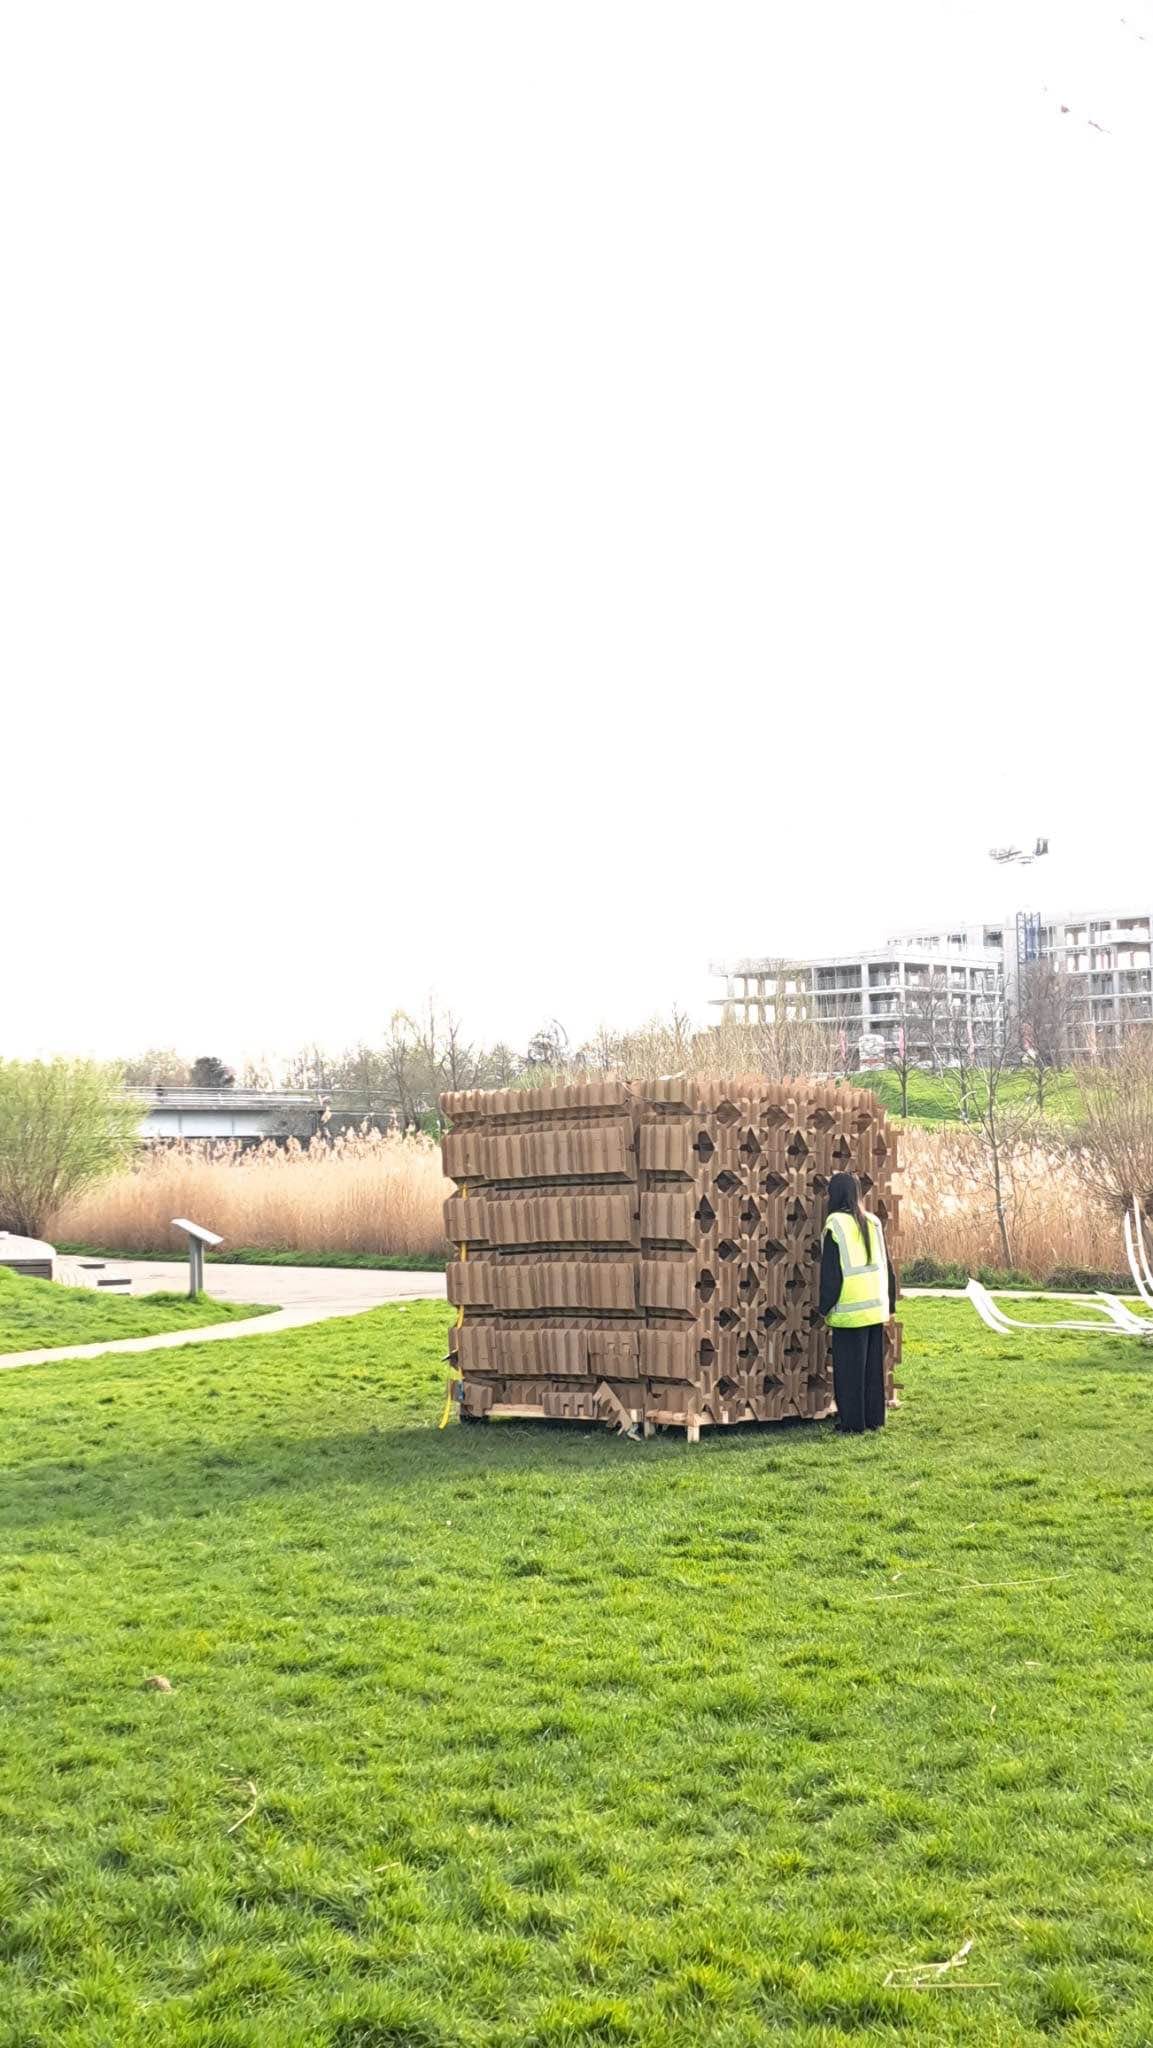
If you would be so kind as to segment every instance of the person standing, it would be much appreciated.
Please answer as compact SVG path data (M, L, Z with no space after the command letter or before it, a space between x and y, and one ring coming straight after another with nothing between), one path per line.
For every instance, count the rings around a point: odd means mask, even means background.
M861 1207L859 1185L853 1173L839 1172L830 1177L827 1214L822 1241L819 1311L832 1332L834 1394L838 1429L849 1434L881 1428L885 1423L884 1328L896 1305L896 1276L888 1256L881 1220Z

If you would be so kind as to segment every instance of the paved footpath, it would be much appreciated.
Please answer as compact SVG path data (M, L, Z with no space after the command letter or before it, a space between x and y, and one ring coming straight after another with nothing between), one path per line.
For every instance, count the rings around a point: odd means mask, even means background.
M271 1334L333 1318L359 1314L389 1303L445 1298L444 1273L355 1269L220 1265L209 1265L206 1272L207 1291L220 1301L277 1304L273 1313L237 1322L213 1324L161 1334L0 1355L0 1370L27 1365L175 1347L194 1343ZM109 1276L130 1275L131 1290L115 1290L137 1296L159 1291L183 1291L187 1288L188 1262L108 1260L103 1271ZM68 1281L76 1261L59 1259L58 1276Z

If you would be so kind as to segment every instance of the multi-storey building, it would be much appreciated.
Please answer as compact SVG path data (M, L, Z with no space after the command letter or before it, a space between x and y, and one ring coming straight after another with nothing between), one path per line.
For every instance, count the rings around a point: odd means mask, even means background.
M1013 1010L1027 1001L1022 988L1023 979L1037 964L1065 977L1063 1003L1069 1056L1090 1057L1116 1043L1128 1025L1153 1021L1153 911L1127 909L1028 913L999 925L992 923L897 940L896 944L931 943L948 952L976 936L1002 960L1006 1003Z
M812 1017L844 1034L847 1052L855 1055L857 1040L866 1035L877 1036L893 1054L903 1045L912 1062L930 1064L960 1047L972 1052L987 1045L998 1022L1001 956L992 949L944 954L940 948L890 942L881 948L798 963L769 959L742 959L710 970L726 982L725 995L711 999L728 1016L747 1023L770 1023L783 1016Z
M836 1026L850 1042L867 1033L881 1037L890 1051L904 1043L909 1057L919 1063L935 1063L962 1042L971 1048L986 1044L1003 1016L1025 1005L1024 979L1032 968L1049 968L1063 977L1063 1033L1069 1057L1090 1057L1116 1043L1128 1025L1153 1021L1153 911L1116 911L1042 913L935 927L895 936L876 949L797 962L755 957L712 967L711 973L725 981L725 993L711 999L727 1015L749 1023L772 1021L777 1015L808 1015Z

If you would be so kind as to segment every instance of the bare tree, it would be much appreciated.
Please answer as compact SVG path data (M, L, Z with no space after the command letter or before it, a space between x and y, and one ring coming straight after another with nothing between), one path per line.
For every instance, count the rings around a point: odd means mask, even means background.
M444 1035L441 1068L447 1086L454 1091L477 1087L481 1063L477 1048L464 1039L461 1020L450 1010L444 1019Z
M695 1050L700 1040L687 1013L674 1004L667 1017L656 1016L641 1028L619 1031L602 1024L592 1039L579 1047L566 1063L565 1070L575 1076L589 1073L630 1077L687 1072L695 1063Z
M327 1094L336 1086L340 1062L315 1043L301 1049L286 1062L285 1083L289 1088Z
M934 968L931 980L926 986L909 991L906 1004L907 1029L913 1041L914 1049L927 1056L925 1062L934 1075L939 1074L943 1059L947 1054L950 1039L954 997L948 985L948 970Z
M900 1091L900 1112L902 1116L908 1116L909 1084L910 1074L919 1064L915 1058L913 1045L906 1020L902 1018L897 1031L888 1065L896 1080Z
M1076 1010L1074 988L1069 975L1060 971L1045 959L1024 966L1020 976L1017 1004L1017 1016L1022 1062L1031 1075L1038 1111L1044 1112L1047 1092L1054 1075L1069 1064Z
M125 1086L130 1088L179 1087L189 1085L190 1067L188 1060L171 1048L150 1050L121 1062Z
M974 1012L963 1008L950 1014L950 1056L945 1075L961 1115L979 1141L979 1159L988 1186L1005 1267L1013 1266L1013 1231L1017 1213L1016 1158L1023 1143L1033 1132L1037 1114L1033 1100L1013 1096L1005 1084L1019 1056L1019 1039L1015 1019L1004 993L996 992Z
M771 1079L779 1080L797 1076L826 1075L849 1067L854 1049L849 1043L850 1017L857 1014L812 990L809 969L782 960L775 963L772 975L773 992L767 996L759 1018L746 1023L726 1015L721 1024L695 1036L693 1065L723 1071L756 1071Z
M909 1081L913 1072L928 1069L935 1074L939 1072L943 1053L951 1042L952 1027L947 970L936 970L925 985L907 989L897 1031L888 1065L899 1084L902 1116L909 1114Z
M560 1070L565 1064L569 1053L568 1034L558 1020L552 1019L537 1030L530 1041L526 1056L525 1064L528 1069Z
M1124 1212L1136 1197L1145 1214L1153 1214L1153 1027L1137 1026L1127 1031L1113 1055L1081 1064L1076 1070L1081 1105L1080 1118L1072 1132L1074 1165L1085 1184L1113 1208Z
M350 1098L344 1107L369 1118L393 1105L389 1084L388 1064L385 1052L363 1042L348 1050L340 1060L332 1063L333 1087L338 1096Z
M314 1046L297 1055L289 1067L290 1085L317 1090L331 1098L334 1115L378 1118L385 1112L395 1115L405 1127L424 1124L436 1114L437 1099L444 1089L513 1086L521 1070L521 1061L506 1044L487 1048L469 1039L460 1018L451 1010L441 1013L431 1000L426 1012L394 1011L384 1043L375 1046L363 1040L335 1058Z
M578 1049L574 1057L574 1065L604 1075L612 1074L623 1063L622 1042L619 1036L602 1024L592 1039Z
M404 1012L396 1011L392 1017L389 1037L384 1046L385 1069L396 1109L405 1128L419 1123L421 1062L420 1054L411 1020Z
M427 1012L419 1024L411 1016L407 1020L422 1071L421 1078L424 1092L435 1095L440 1092L444 1075L445 1047L443 1027L434 999L431 994L427 1000Z
M276 1084L271 1064L265 1055L250 1057L245 1060L241 1069L240 1082L242 1088L267 1091L275 1088Z

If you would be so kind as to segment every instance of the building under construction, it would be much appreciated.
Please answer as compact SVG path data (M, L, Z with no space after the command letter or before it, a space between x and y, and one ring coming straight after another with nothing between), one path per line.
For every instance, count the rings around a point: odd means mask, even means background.
M947 1058L958 1040L978 1051L994 1035L1003 1009L1021 1007L1024 977L1035 967L1061 976L1068 1057L1090 1057L1116 1043L1128 1025L1153 1020L1153 910L1120 911L1023 913L1014 920L945 925L898 935L869 950L798 961L751 957L713 966L710 974L724 982L724 992L710 999L725 1015L750 1024L770 1023L783 1014L806 1014L843 1032L850 1046L865 1033L878 1037L891 1055L904 1045L913 1063L928 1065Z

